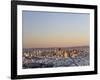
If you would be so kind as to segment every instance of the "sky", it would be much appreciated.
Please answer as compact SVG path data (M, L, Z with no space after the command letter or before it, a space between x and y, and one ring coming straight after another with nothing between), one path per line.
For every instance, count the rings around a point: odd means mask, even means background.
M67 13L61 12L51 12L35 11L23 11L22 14L22 42L23 48L40 48L57 47L65 47L82 46L89 45L89 37L90 31L89 33L90 27L90 15L87 13L69 13L65 12Z

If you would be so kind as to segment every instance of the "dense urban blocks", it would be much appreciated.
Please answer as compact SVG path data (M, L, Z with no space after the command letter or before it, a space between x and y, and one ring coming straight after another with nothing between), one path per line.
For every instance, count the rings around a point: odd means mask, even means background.
M23 49L23 67L24 69L29 68L40 68L55 67L61 67L76 66L88 66L89 64L89 47L87 46L80 46L82 47L78 47L62 48L31 48Z

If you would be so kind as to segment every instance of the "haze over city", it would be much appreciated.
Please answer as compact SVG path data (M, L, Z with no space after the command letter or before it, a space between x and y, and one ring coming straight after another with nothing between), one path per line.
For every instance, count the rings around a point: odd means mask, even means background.
M23 11L22 14L22 42L23 48L37 48L60 47L67 47L78 46L82 46L89 45L89 32L90 34L89 29L90 25L89 25L90 23L89 18L90 18L89 14L87 14L69 13L52 12L42 12L36 11L38 12L34 11Z

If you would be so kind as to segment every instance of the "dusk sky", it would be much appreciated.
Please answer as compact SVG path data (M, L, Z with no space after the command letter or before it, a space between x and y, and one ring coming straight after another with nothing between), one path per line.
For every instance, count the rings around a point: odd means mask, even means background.
M65 47L80 46L89 45L89 34L90 32L89 33L90 27L90 15L85 13L84 14L72 13L50 12L45 12L41 11L43 12L27 11L23 11L22 14L22 42L23 48L39 48L56 47Z

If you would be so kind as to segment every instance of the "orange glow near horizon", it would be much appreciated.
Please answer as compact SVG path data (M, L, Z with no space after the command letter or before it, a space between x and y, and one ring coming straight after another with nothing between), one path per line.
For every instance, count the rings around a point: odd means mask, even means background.
M51 36L52 35L45 37L47 36L40 36L42 37L35 36L34 38L34 36L30 39L27 40L29 41L23 42L26 44L23 46L27 46L26 49L27 47L32 48L39 48L52 47L65 47L76 46L80 46L89 45L89 41L88 36L78 36L74 37L60 36L53 35Z

